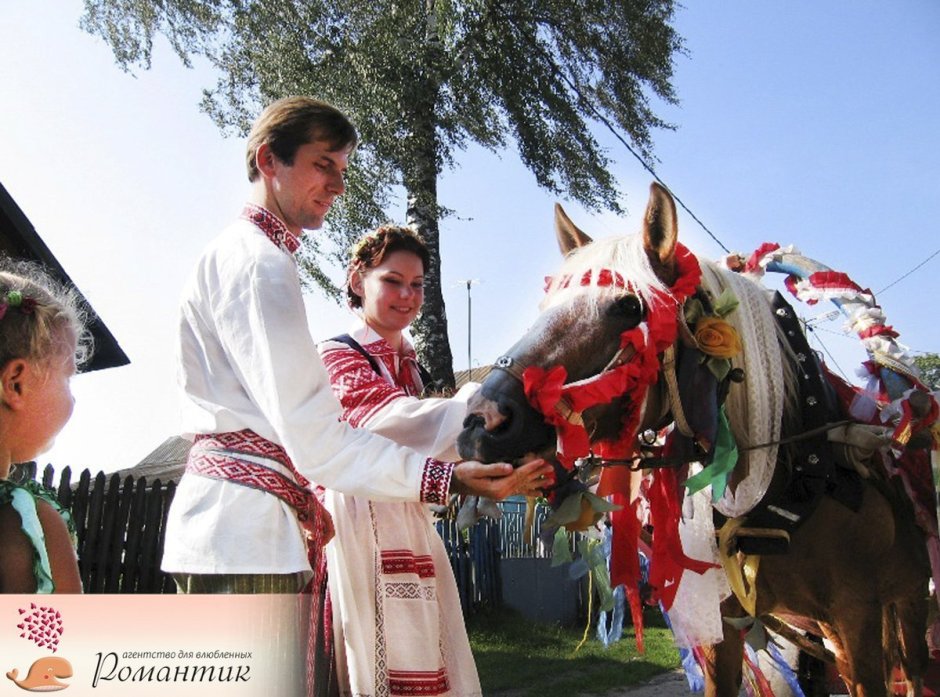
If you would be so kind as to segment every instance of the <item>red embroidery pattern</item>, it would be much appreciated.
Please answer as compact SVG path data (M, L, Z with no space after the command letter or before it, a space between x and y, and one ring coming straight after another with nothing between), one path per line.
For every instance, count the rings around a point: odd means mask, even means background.
M280 446L261 437L249 429L236 432L197 435L187 461L186 471L209 478L227 481L272 494L293 508L305 532L309 558L314 569L318 566L324 531L321 521L328 514L309 487L309 482L294 467L285 450ZM263 457L279 463L288 469L293 478L266 466L238 458L245 454Z
M289 480L282 474L258 464L215 453L202 453L188 461L186 470L210 478L235 482L241 485L270 493L297 510L303 510L309 493Z
M363 346L366 351L380 362L392 378L394 384L409 396L420 396L423 388L420 377L420 372L417 367L417 357L414 349L409 349L403 354L399 356L398 352L385 340L381 338ZM396 362L398 366L396 373Z
M245 429L235 432L227 432L212 434L201 434L196 436L193 448L199 453L209 449L222 450L235 454L247 454L266 458L279 463L291 470L300 486L308 486L308 481L296 472L286 451L283 447L258 435L249 429Z
M421 486L421 502L442 505L447 504L450 481L455 464L442 462L433 458L428 458L425 465Z
M381 552L382 573L387 575L394 574L414 574L421 578L435 578L435 570L433 560L430 555L416 555L410 550L402 550L389 550Z
M387 405L399 397L407 396L403 390L391 384L373 370L364 356L348 346L341 345L336 348L325 348L322 352L322 359L331 379L331 385L344 410L343 418L356 428L366 422Z
M345 344L334 348L330 347L323 350L321 356L331 379L331 385L344 410L343 418L357 428L394 400L407 395L402 389L391 384L373 370L364 356ZM428 458L422 478L421 491L421 502L446 505L451 476L455 465ZM381 341L368 344L366 350L382 360L387 342Z
M281 220L268 210L252 203L247 203L242 212L241 217L251 222L265 233L272 242L289 253L294 254L300 246L300 241L285 225Z
M422 583L412 582L403 583L387 581L384 585L385 589L385 596L390 599L411 600L421 600L429 602L436 602L437 596L435 586Z
M388 670L390 694L407 696L416 695L439 695L447 693L450 688L445 668L435 671L404 671Z

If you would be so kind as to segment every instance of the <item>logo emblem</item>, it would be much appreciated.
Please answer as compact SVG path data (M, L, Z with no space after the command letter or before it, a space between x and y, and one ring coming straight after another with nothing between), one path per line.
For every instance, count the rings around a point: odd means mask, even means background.
M18 681L18 670L14 669L6 674L9 679L22 689L28 691L56 691L66 689L70 684L61 682L59 678L68 678L73 676L71 664L63 657L50 656L38 659L31 665L25 678Z
M63 632L63 623L61 613L53 608L38 606L34 603L30 603L30 609L18 609L22 621L15 626L21 631L20 637L33 642L40 648L47 649L53 653L57 651L60 638ZM65 658L54 656L45 656L34 661L23 679L19 679L19 671L15 668L6 673L6 677L23 690L47 692L66 689L70 685L59 680L72 677L73 673L71 664Z

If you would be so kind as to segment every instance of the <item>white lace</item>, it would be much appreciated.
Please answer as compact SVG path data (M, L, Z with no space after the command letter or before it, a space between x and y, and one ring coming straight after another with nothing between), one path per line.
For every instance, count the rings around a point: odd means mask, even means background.
M720 603L732 593L723 570L719 567L700 574L687 570L683 571L673 605L668 614L677 645L684 648L716 644L722 640L723 632ZM683 504L683 515L679 528L683 551L691 558L718 563L718 552L714 530L711 502L711 489L707 488L692 495L686 494ZM701 470L701 465L693 464L690 474Z
M704 286L716 296L729 287L741 304L727 319L739 333L744 347L743 353L733 359L733 365L745 370L745 381L732 387L726 403L731 430L739 447L779 441L785 396L783 358L777 336L777 328L766 290L751 280L708 263L702 263ZM777 446L750 451L740 451L736 470L745 474L733 491L730 485L715 506L724 516L737 517L750 511L764 496L772 478L777 457Z

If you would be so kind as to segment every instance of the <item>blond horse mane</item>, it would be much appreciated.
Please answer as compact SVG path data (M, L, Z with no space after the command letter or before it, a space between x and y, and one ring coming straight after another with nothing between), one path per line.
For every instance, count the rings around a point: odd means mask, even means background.
M640 235L596 240L570 254L550 283L540 307L541 311L562 304L574 296L589 293L594 300L593 308L596 313L599 301L614 295L622 294L625 289L613 286L597 286L599 270L608 269L620 273L626 282L631 284L633 292L648 306L654 299L653 291L667 293L668 289L656 275L646 255ZM587 286L581 285L581 280L587 272L591 272L591 280Z

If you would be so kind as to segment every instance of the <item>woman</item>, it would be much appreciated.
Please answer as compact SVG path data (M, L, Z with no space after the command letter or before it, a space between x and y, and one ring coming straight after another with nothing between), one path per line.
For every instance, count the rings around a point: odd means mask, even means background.
M464 625L457 590L446 552L426 505L417 503L378 503L328 490L324 502L334 519L336 537L327 550L337 666L341 695L444 695L465 697L482 694ZM419 237L407 227L385 226L363 238L353 250L347 281L347 303L360 315L361 323L348 335L324 342L319 348L348 423L371 430L433 457L450 461L459 459L453 447L466 413L466 401L477 386L467 386L450 399L418 399L424 386L413 348L403 333L421 309L429 252Z

